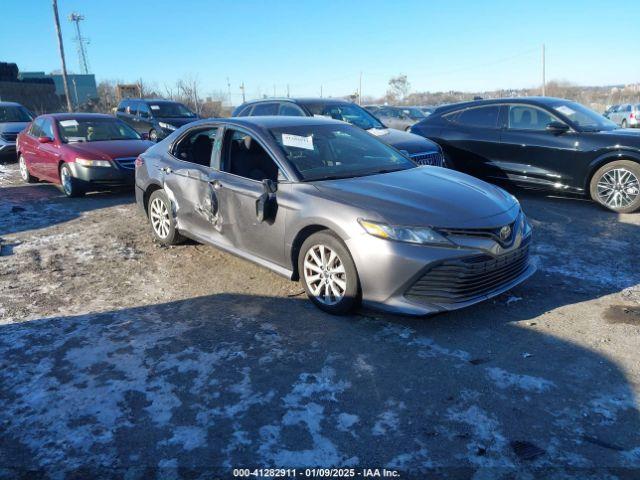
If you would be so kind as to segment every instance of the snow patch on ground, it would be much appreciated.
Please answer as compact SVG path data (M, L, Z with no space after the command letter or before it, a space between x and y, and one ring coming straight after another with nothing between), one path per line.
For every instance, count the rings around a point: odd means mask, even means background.
M515 387L527 391L541 393L555 387L555 384L551 381L543 378L526 375L514 374L497 367L488 367L486 370L488 378L492 380L499 388L504 389Z

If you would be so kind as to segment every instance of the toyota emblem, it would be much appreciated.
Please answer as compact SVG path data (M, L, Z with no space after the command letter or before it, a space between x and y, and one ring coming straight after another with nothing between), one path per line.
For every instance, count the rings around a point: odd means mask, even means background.
M506 241L511 235L511 226L507 225L501 228L499 232L499 236L502 241Z

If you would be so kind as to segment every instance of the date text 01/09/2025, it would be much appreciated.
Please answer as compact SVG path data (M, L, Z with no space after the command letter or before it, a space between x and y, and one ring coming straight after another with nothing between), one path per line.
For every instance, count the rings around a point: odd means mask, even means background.
M232 471L234 477L283 478L340 478L401 478L400 473L396 470L373 468L353 469L355 468L308 468L304 469L286 468L260 468L256 469L242 468L237 468Z

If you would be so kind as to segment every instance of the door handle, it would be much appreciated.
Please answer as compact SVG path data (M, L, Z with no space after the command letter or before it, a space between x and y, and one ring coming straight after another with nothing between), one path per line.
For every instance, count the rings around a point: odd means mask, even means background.
M169 167L163 167L159 170L166 174L168 174L172 173L172 169Z

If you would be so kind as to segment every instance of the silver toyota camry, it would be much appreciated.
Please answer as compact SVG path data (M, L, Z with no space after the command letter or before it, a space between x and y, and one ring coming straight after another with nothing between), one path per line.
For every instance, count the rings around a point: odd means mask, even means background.
M329 119L294 117L241 117L204 120L184 126L145 152L136 161L136 200L149 220L154 237L162 244L176 244L186 237L218 247L302 283L310 299L320 308L333 314L344 314L362 304L394 312L422 315L464 307L502 293L528 278L536 270L528 257L532 230L516 198L501 189L462 173L438 167L418 166L398 151L357 127Z

